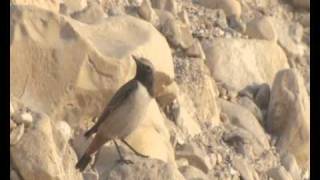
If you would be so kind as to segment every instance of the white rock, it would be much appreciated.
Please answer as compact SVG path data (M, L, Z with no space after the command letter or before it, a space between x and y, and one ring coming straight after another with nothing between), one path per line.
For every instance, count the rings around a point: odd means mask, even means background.
M20 96L24 89L28 77L28 81L37 83L29 83L20 101L27 102L31 109L37 109L48 114L57 112L58 119L64 119L73 128L77 128L82 123L80 118L100 114L106 103L119 87L135 76L136 67L132 55L143 57L151 61L155 69L155 82L154 87L156 95L172 82L174 72L171 51L165 38L149 23L131 16L122 16L110 17L95 25L84 24L67 17L40 10L30 6L20 6L11 9L11 17L13 30L10 34L12 35L10 58L10 72L11 92L13 96ZM45 51L53 55L49 57L51 64L32 57L39 57ZM81 91L76 99L66 96L66 92L70 91L68 87ZM26 26L26 34L21 35L20 26ZM55 78L48 78L48 73L56 74ZM57 111L57 108L70 108L65 111ZM25 65L20 64L21 58L25 59ZM26 75L33 71L33 76ZM69 106L66 102L70 102L74 103ZM43 26L43 23L48 23L48 26ZM35 35L41 33L41 38ZM38 29L35 27L43 27Z
M286 55L282 49L276 43L264 40L231 39L216 38L211 41L205 41L202 43L206 56L207 61L213 77L217 81L219 81L232 87L239 91L250 85L266 83L271 84L277 72L282 69L289 67Z
M54 130L51 125L50 119L46 118L47 119L40 119L35 122L33 128L29 128L27 132L23 136L18 143L10 147L11 157L13 162L21 175L22 179L55 179L59 180L68 179L74 179L81 180L83 179L81 173L74 168L76 163L77 159L76 155L71 147L69 146L64 150L55 144L60 144L59 140L60 141L64 141L63 138L57 137L53 134Z
M11 170L10 171L10 180L20 180L20 179L17 173L15 172L17 171Z

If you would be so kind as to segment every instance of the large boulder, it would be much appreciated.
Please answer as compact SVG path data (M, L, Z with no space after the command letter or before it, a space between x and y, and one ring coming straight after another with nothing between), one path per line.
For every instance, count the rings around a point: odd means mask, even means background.
M77 156L69 144L67 139L66 139L59 133L58 129L53 126L50 119L46 115L42 115L37 117L35 123L28 130L23 136L20 141L16 144L10 147L12 162L17 170L18 169L20 174L23 179L28 180L38 179L59 180L70 179L79 180L83 180L81 173L77 171L74 167L77 160Z
M250 85L266 83L271 84L277 72L282 69L288 68L287 57L283 51L276 43L264 40L231 39L216 38L212 42L204 41L203 44L207 59L207 63L211 71L213 77L216 81L220 81L238 90L243 89Z
M174 75L172 59L170 49L165 39L151 24L130 16L122 16L112 17L93 25L87 25L67 17L33 7L12 6L10 21L10 80L11 94L33 108L50 115L54 114L56 119L63 119L69 122L72 127L77 126L85 116L97 116L116 90L135 75L135 64L130 55L142 56L150 60L155 68L155 87L157 95L173 79Z
M298 163L301 168L307 168L308 164L310 147L310 100L301 76L295 69L287 69L279 72L274 81L272 88L268 111L267 124L267 128L270 133L278 138L276 145L281 155L290 152L296 157Z

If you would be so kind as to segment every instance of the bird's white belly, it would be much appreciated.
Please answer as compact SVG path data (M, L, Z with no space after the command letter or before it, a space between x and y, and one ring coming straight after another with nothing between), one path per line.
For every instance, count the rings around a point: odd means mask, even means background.
M124 138L130 134L139 124L139 122L144 118L147 109L151 100L151 98L148 93L146 89L139 82L137 89L127 98L123 104L110 114L98 130L107 138Z

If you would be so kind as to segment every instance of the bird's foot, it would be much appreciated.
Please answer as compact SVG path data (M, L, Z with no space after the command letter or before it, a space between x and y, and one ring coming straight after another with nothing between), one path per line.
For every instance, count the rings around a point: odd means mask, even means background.
M117 160L117 163L122 164L132 164L134 163L130 160L122 158L121 158Z

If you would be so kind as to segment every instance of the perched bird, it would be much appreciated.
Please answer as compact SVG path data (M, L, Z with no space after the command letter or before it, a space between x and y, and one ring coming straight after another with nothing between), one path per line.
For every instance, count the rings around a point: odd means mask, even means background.
M98 151L102 145L111 140L115 143L118 153L120 157L120 161L128 163L128 160L125 160L121 154L115 139L119 139L138 155L146 157L136 151L124 140L138 125L145 114L146 110L154 95L153 85L154 81L154 69L152 64L147 60L143 58L139 58L132 56L136 63L136 74L134 78L122 86L115 94L107 105L95 124L83 135L87 138L96 133L95 137L83 155L77 163L76 168L83 171L91 160L91 155Z

